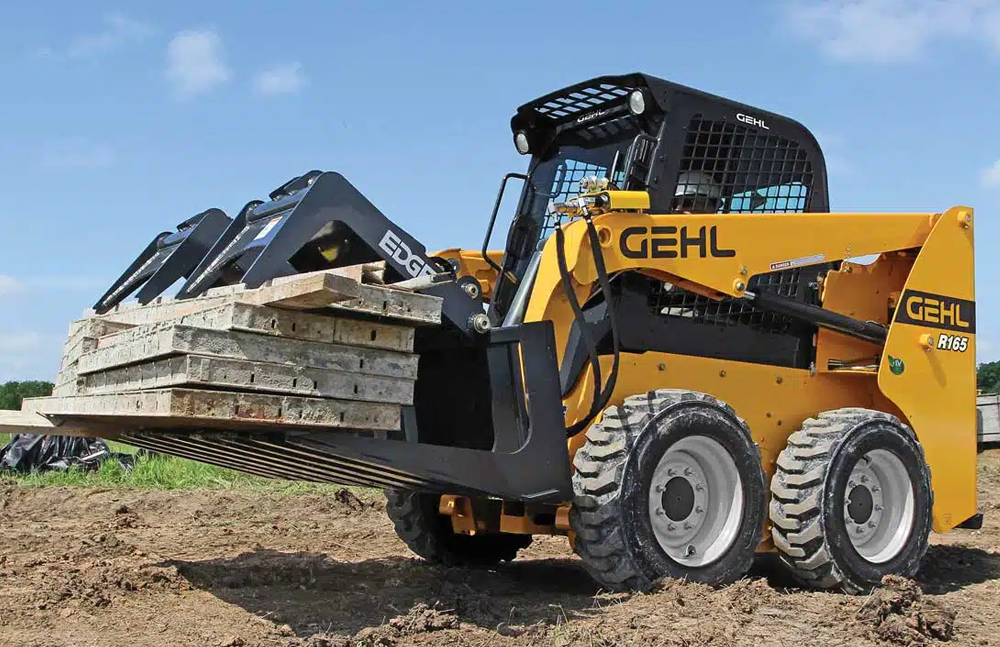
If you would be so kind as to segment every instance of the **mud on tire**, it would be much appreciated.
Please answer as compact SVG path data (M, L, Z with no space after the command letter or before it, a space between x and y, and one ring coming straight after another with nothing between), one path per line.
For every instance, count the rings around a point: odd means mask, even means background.
M440 494L387 489L385 493L387 514L394 525L397 536L417 555L428 561L450 566L490 567L515 558L519 550L528 547L532 541L531 535L505 534L488 534L466 535L453 533L450 517L438 513Z
M848 593L866 593L878 586L886 573L913 577L928 548L933 496L923 450L911 430L890 414L860 408L848 408L827 412L806 420L800 430L790 435L784 450L780 453L771 486L770 518L774 543L781 560L800 583L811 588L838 589Z
M589 574L608 590L644 590L663 576L712 584L725 584L741 578L749 569L761 539L766 510L766 486L759 452L745 424L727 404L705 394L683 390L659 390L627 398L620 407L608 407L600 420L586 432L586 442L575 455L573 482L575 494L569 520L576 537L575 550ZM709 491L715 483L723 488L724 493ZM730 470L722 470L718 463L730 464Z

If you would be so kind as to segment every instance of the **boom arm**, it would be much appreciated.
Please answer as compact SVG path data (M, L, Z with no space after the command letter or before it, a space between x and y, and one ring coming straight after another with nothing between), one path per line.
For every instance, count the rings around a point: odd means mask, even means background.
M890 251L921 247L942 214L775 214L655 215L614 211L593 218L608 273L632 270L655 274L688 285L717 298L746 296L746 285L752 276L793 267L800 267ZM558 346L564 347L573 315L566 300L557 297L562 291L554 236L544 247L541 267L524 321L554 320ZM575 282L578 299L584 300L598 279L584 221L578 220L565 226L566 264Z

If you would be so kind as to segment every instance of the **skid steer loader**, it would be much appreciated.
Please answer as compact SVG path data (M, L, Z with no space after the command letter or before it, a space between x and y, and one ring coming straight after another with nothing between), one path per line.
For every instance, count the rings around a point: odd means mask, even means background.
M511 559L537 535L565 535L596 582L611 590L642 589L664 576L722 585L746 574L755 555L772 552L807 587L867 592L887 574L914 575L928 547L929 533L981 526L976 499L976 423L973 210L962 206L926 213L830 213L825 158L810 131L789 118L643 74L596 77L519 106L510 123L514 147L528 159L526 172L505 175L480 250L448 249L430 253L336 172L310 171L243 207L234 219L211 210L158 237L94 308L104 312L139 288L142 303L179 279L181 300L238 283L251 287L297 273L382 261L390 278L442 299L442 324L415 331L420 374L399 430L384 439L332 432L259 434L252 440L226 440L244 456L259 455L280 470L309 464L340 482L384 487L396 532L417 555L436 562L488 566ZM501 250L490 249L504 192L515 181L523 186ZM173 454L166 430L144 429L142 446Z

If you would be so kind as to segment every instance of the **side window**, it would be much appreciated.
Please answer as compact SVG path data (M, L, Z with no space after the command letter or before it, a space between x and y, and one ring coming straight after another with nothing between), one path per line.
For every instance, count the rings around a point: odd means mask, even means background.
M736 194L729 198L723 211L745 213L785 213L804 212L807 204L808 187L800 183L790 183L757 189Z

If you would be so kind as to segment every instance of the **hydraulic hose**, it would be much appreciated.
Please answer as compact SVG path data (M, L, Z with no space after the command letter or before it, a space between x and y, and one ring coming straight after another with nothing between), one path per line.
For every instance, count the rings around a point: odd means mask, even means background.
M602 295L605 301L612 335L613 361L610 375L603 389L601 385L602 379L596 340L585 320L583 312L572 285L572 278L566 265L564 232L561 225L556 227L556 235L557 261L560 273L560 278L587 349L589 361L594 375L594 394L590 410L585 417L566 429L567 437L572 437L587 427L590 423L604 408L610 399L616 384L620 358L620 344L616 313L611 300L611 287L597 232L590 217L586 216L590 246Z

